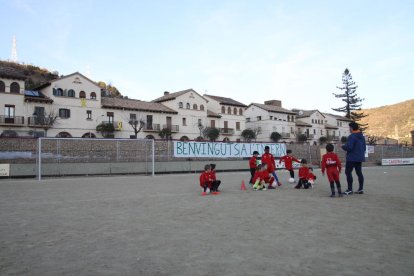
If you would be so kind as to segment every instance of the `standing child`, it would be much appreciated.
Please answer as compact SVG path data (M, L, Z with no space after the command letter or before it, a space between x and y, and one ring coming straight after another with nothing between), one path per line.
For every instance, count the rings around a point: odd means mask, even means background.
M283 161L285 165L285 169L289 171L290 175L290 177L289 182L293 183L295 182L294 178L295 178L294 174L293 165L293 161L299 163L300 163L300 161L292 155L292 151L291 150L287 150L287 155L281 157L279 161L279 163L280 165Z
M212 194L219 194L218 187L220 186L221 182L221 181L216 179L216 170L215 172L216 165L214 164L210 164L210 171L212 182L211 190Z
M276 181L278 186L279 186L283 185L280 183L278 178L275 172L276 167L275 162L274 156L270 153L270 148L269 146L265 146L265 153L262 154L262 156L261 160L262 164L266 164L267 165L267 169L270 174L272 174Z
M253 155L249 160L249 165L251 177L249 182L250 184L254 184L253 179L255 175L256 169L258 165L257 162L257 158L259 154L258 151L254 151L253 154Z
M327 175L331 190L331 197L335 197L335 192L334 181L336 184L339 198L340 197L342 197L341 188L339 177L341 170L341 164L340 159L339 159L337 154L333 152L334 148L334 146L330 143L326 145L326 147L327 153L323 155L321 167L322 175L324 175L326 170Z
M310 172L306 159L302 159L301 162L301 167L299 170L299 179L298 183L295 187L295 189L299 189L303 186L304 189L307 189L311 187L311 185L309 182L309 174Z

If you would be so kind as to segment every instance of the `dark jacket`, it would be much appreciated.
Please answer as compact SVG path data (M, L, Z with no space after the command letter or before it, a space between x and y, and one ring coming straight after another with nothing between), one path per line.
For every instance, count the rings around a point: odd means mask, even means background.
M363 132L355 132L350 135L349 136L346 144L342 146L342 149L346 151L347 152L346 157L346 161L349 162L364 162L365 160L365 156L366 146L365 139L362 133Z

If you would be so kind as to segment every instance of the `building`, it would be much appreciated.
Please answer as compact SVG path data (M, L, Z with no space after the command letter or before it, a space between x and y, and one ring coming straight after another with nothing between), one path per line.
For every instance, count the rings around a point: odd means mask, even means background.
M235 100L230 98L204 94L203 96L208 100L207 107L207 115L208 119L207 126L211 127L218 128L220 132L220 136L219 139L225 141L241 141L242 139L241 133L245 128L245 118L244 113L247 106L246 105Z
M278 132L281 136L281 141L290 142L295 141L296 137L296 130L295 126L296 118L296 113L282 107L281 101L275 100L265 101L264 104L252 103L247 107L245 112L246 122L246 128L252 129L258 134L256 140L259 141L270 141L270 137L273 132Z
M165 123L172 127L172 138L175 139L185 140L202 139L203 135L202 131L208 123L207 120L207 106L208 100L192 89L184 90L172 93L166 91L163 96L152 101L152 102L161 104L178 113L174 116L167 116Z

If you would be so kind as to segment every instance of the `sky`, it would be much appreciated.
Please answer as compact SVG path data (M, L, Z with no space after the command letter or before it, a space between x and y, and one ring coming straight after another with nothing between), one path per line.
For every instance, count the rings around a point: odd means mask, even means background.
M392 104L414 98L411 78L414 74L414 1L370 1L360 0L338 1L334 0L316 1L212 0L155 0L147 1L68 0L64 1L24 0L0 0L0 60L11 59L12 41L16 36L18 61L27 64L31 64L67 75L77 71L86 75L95 81L104 81L117 87L124 96L145 101L150 101L163 95L164 91L173 92L192 88L200 94L208 94L232 98L246 104L274 99L281 100L284 108L317 109L324 112L332 112L331 108L343 106L342 101L331 94L340 92L336 87L341 85L342 74L347 67L358 87L357 94L364 99L362 107L369 108Z

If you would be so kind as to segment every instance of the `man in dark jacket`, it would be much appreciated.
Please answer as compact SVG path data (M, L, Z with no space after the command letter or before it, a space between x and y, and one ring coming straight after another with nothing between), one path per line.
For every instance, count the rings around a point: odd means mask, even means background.
M348 136L347 143L341 147L347 152L346 157L346 162L345 173L347 178L348 188L344 193L348 195L353 194L353 181L352 172L354 168L358 177L359 184L359 188L356 194L363 194L364 177L362 173L362 164L365 160L365 156L366 146L365 139L362 133L359 129L359 125L355 122L351 122L349 125L351 134Z

